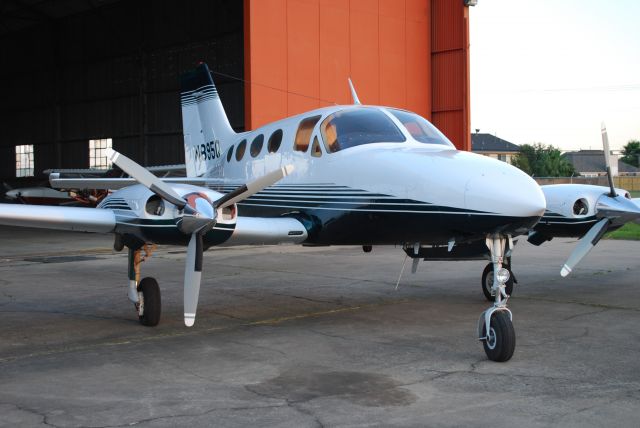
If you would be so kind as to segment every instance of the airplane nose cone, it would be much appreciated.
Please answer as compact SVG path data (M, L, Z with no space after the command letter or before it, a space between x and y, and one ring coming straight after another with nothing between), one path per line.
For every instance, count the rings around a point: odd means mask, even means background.
M535 219L535 221L544 214L546 207L546 200L540 187L532 178L522 171L501 161L486 159L492 162L486 162L480 170L468 179L465 190L465 205L467 209L498 214L503 216Z

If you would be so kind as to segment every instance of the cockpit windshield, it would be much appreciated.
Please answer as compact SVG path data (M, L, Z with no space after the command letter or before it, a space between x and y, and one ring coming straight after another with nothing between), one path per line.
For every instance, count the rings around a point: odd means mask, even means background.
M328 152L332 153L349 148L361 145L375 143L399 143L407 141L405 136L385 113L377 109L365 107L357 107L338 111L326 117L321 124L320 129Z
M399 120L416 141L423 143L445 145L453 147L455 146L434 126L424 118L416 114L407 111L388 108L387 110Z

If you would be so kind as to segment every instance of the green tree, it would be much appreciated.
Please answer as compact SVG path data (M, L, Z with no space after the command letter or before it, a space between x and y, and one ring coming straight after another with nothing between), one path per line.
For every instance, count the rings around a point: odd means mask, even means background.
M563 158L560 150L550 145L544 145L540 143L536 143L532 145L527 144L520 146L520 151L512 160L512 164L530 175L538 177L567 177L577 174L572 164Z
M630 140L624 147L622 151L623 156L620 160L626 163L634 166L639 167L640 159L640 141L636 140Z

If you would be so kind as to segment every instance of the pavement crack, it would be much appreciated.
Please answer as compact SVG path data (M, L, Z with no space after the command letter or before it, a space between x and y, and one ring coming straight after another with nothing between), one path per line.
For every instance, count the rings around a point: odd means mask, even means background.
M213 310L208 309L207 311L214 314L231 319L240 321L245 323L250 321L247 319L242 318L219 311Z
M573 315L562 319L562 321L567 321L575 319L580 317L598 314L611 310L608 308L601 308L603 309L582 313Z
M317 415L315 415L311 410L305 409L300 405L307 401L300 402L302 401L297 402L288 400L286 402L288 407L303 415L311 418L315 422L316 426L320 428L324 428L325 426Z
M171 415L167 415L142 419L136 421L118 425L92 426L86 428L120 428L133 426L165 420L170 420L185 417L192 418L205 416L217 412L234 411L258 410L263 409L280 408L286 406L286 404L279 405L249 406L237 406L217 408L210 409L203 412L195 413L188 413Z
M344 306L344 305L341 301L335 300L327 300L315 299L303 296L293 295L288 294L284 293L271 293L272 295L279 296L289 297L292 298L311 302L316 303L323 303L334 304L340 306Z
M260 349L276 353L286 357L287 355L284 351L266 346L243 342L239 341L231 340L226 339L228 340L222 340L226 342L234 344L248 347L258 349Z
M354 340L352 339L344 336L326 333L312 328L307 328L306 330L315 334L321 335L326 337L339 339L347 341Z
M640 312L640 308L614 305L585 302L574 300L566 300L554 299L546 297L517 296L518 300L532 301L536 302L537 301L550 303L565 304L571 304L607 310L618 310Z
M34 415L42 419L42 424L52 427L57 428L64 428L61 426L55 425L48 420L48 415L29 407L23 406L18 405L14 403L4 402L0 402L0 405L12 406L17 410L26 413Z

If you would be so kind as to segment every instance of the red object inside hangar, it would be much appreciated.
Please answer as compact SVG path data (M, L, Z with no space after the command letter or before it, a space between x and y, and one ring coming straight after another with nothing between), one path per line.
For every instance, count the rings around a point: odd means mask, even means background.
M351 78L363 104L387 105L415 111L430 120L451 139L458 149L470 150L469 51L468 9L462 0L245 0L245 78L250 84L245 86L245 113L246 129L253 129L266 123L327 105L352 103L346 78Z

